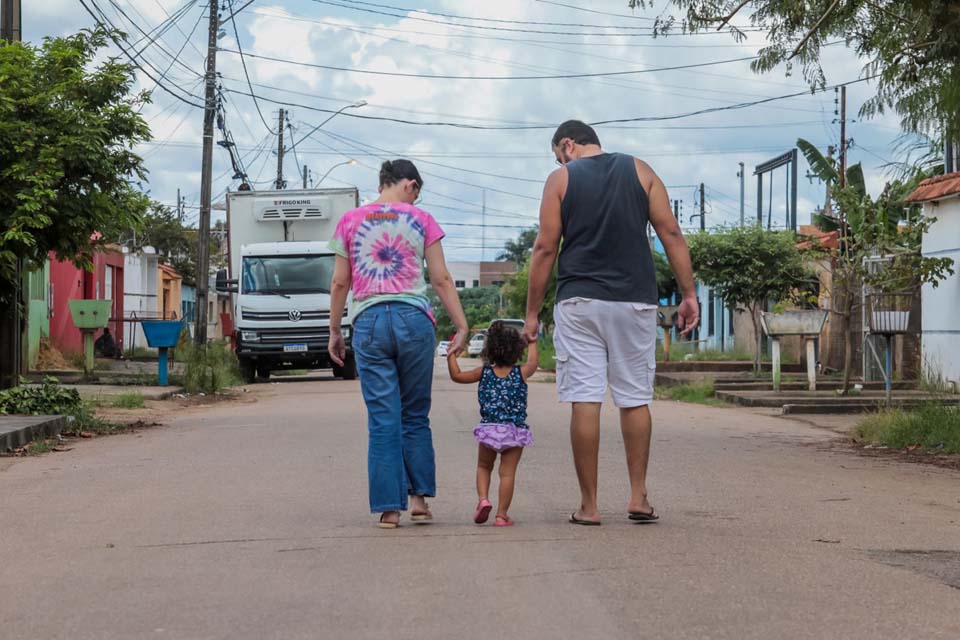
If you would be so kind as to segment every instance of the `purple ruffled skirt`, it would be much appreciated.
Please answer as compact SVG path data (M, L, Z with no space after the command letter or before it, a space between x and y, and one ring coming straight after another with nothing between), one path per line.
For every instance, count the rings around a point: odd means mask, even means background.
M518 427L510 423L481 423L474 428L474 434L476 441L480 444L498 452L517 447L525 447L534 443L530 429Z

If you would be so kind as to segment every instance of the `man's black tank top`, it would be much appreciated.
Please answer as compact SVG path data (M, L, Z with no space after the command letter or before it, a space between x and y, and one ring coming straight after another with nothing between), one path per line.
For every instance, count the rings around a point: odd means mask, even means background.
M638 178L633 157L625 154L604 154L579 159L567 164L568 184L561 206L562 228L562 241L559 258L557 300L579 297L611 301L657 304L658 300L655 272L647 230L649 219L649 202L647 194Z

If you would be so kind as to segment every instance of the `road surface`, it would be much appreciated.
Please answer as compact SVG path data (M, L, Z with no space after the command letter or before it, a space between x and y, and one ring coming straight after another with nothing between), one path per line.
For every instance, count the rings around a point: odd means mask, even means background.
M601 458L602 527L576 527L566 522L579 500L567 436L567 407L557 404L552 383L532 384L530 414L536 442L521 461L511 529L473 526L475 449L470 431L477 417L475 389L450 383L438 369L433 416L441 495L431 501L435 523L378 531L366 503L365 414L357 383L325 379L256 386L257 401L186 410L174 416L166 427L77 443L73 451L4 463L0 477L0 634L4 639L217 638L350 639L459 638L960 638L960 473L857 456L828 445L837 434L801 423L736 409L657 402L650 489L662 522L637 526L626 521L626 472L614 409L604 410Z

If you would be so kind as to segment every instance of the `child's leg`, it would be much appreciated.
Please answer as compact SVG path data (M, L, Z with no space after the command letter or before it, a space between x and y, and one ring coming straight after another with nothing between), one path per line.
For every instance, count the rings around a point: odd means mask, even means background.
M500 481L499 490L499 501L497 507L497 516L506 516L511 504L514 492L515 477L518 464L522 455L523 447L514 447L501 452L499 468L499 477Z
M492 472L496 459L497 452L481 444L478 447L478 458L476 478L478 497L480 500L488 498Z

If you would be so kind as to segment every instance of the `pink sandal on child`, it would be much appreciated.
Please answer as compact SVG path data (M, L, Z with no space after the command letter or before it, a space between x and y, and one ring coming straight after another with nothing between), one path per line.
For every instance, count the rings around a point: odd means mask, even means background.
M509 516L503 515L497 515L493 526L498 527L506 527L513 526L514 522Z
M485 499L481 499L478 504L475 512L474 521L477 524L483 524L488 520L489 514L493 506L489 500Z

